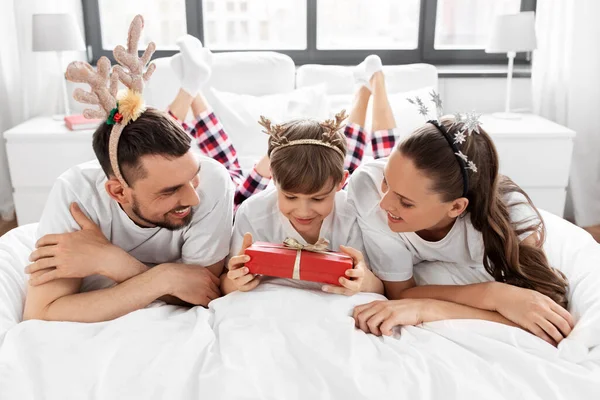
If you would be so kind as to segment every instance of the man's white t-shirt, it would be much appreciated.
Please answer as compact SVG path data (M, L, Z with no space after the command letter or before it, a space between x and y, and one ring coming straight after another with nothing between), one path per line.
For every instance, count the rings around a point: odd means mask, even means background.
M181 229L174 231L159 227L149 228L141 227L132 221L116 201L110 198L105 188L106 176L96 160L73 167L58 178L54 185L42 214L37 233L38 239L47 234L72 232L80 229L70 213L69 204L76 201L85 214L98 225L108 240L145 264L151 266L163 263L176 262L209 266L225 258L229 252L229 247L233 218L233 205L234 187L227 171L219 162L204 156L198 156L200 164L199 184L196 190L199 197L199 204L193 208L193 216L190 224ZM115 284L109 278L94 276L83 279L82 291L104 288Z
M381 187L383 171L388 159L379 159L359 167L353 174L349 183L348 196L349 203L355 208L362 233L366 253L373 271L383 281L404 281L413 277L413 267L424 261L434 261L451 263L461 268L480 269L490 280L494 280L485 270L483 266L484 248L482 234L473 227L469 214L459 217L449 232L442 240L435 242L426 241L413 232L397 233L391 231L387 222L387 214L378 206L383 194ZM505 200L509 207L511 221L520 229L539 222L535 211L527 202L526 198L517 191L509 194ZM525 234L519 239L523 239L529 234ZM471 271L465 273L472 276Z

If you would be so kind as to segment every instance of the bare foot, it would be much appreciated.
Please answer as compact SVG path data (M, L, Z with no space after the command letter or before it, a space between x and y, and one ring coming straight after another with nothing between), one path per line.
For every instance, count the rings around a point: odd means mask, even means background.
M271 179L270 158L266 155L264 155L255 166L256 170L262 177L266 178Z

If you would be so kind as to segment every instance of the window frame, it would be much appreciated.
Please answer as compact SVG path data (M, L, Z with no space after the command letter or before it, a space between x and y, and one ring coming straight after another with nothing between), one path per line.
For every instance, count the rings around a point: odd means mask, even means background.
M481 50L468 49L464 50L434 49L436 15L438 0L421 0L420 4L418 48L413 50L388 50L384 49L370 50L317 50L317 0L307 0L307 48L303 50L273 50L290 56L294 61L296 65L313 64L336 65L354 65L360 62L370 54L376 54L380 56L383 63L393 65L415 63L427 63L439 65L490 64L503 64L507 62L506 54L488 54ZM96 63L100 57L105 56L115 63L112 51L102 49L102 39L98 0L82 0L86 40L89 58L92 64ZM198 38L204 43L202 0L185 0L187 30L189 34ZM537 0L521 0L521 11L535 11ZM172 50L157 50L152 58L167 57L174 55L178 51ZM519 53L515 59L515 64L530 64L527 53ZM258 51L254 49L240 49L238 50L215 50L214 53L225 52L237 52Z

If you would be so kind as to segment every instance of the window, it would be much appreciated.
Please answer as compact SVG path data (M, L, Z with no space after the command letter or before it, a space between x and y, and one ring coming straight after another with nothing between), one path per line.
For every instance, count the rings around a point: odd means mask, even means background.
M241 21L240 24L240 39L247 41L248 36L249 34L248 21Z
M84 0L83 5L87 41L93 51L92 62L104 55L112 59L112 50L116 44L123 44L129 24L133 16L141 12L147 21L140 45L142 49L150 40L157 44L156 57L173 55L177 50L176 38L187 33L197 37L213 51L275 50L290 55L297 65L308 63L355 65L369 54L377 53L385 64L400 64L418 62L441 64L466 63L506 63L506 56L502 54L485 54L484 49L494 17L499 14L535 10L536 0L126 0ZM516 63L527 62L525 54L517 54Z
M230 43L235 43L236 41L235 26L235 22L233 21L227 21L227 42Z
M275 50L306 49L307 44L306 35L307 30L306 23L306 0L254 0L235 3L229 0L225 9L204 17L204 44L213 50L247 50L270 49ZM208 37L206 27L209 22L227 25L227 37Z
M317 4L317 49L418 49L420 0L319 0ZM375 21L378 23L364 23L360 21Z
M216 23L213 21L208 21L205 25L204 29L205 35L205 40L208 41L213 42L217 41Z
M492 1L470 0L438 0L434 49L484 49L495 15L519 13L521 0L496 0Z
M215 5L214 1L210 0L208 0L207 2L206 0L205 7L206 5L205 9L207 13L211 13L215 11Z
M269 40L269 23L266 21L261 21L260 24L260 34L259 34L261 42L268 42Z
M178 37L187 33L186 20L186 9L184 0L155 0L151 1L143 0L98 0L99 14L101 29L102 49L112 51L116 45L124 43L130 23L134 16L142 10L145 21L145 26L140 41L139 48L144 49L148 42L154 41L158 49L176 49L175 41Z

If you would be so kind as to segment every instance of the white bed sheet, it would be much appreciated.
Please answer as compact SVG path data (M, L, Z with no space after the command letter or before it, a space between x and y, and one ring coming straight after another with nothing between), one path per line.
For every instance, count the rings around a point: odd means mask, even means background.
M22 227L0 240L0 399L164 399L204 398L209 399L369 399L374 398L447 399L479 398L494 399L592 399L600 397L600 302L597 288L600 283L598 248L583 232L556 217L544 214L550 232L547 249L551 262L565 262L561 267L573 282L572 311L579 321L574 331L557 349L518 329L484 321L445 321L398 329L393 338L379 338L355 329L350 313L355 305L382 297L363 293L349 298L272 283L264 284L251 293L235 293L212 302L209 309L197 307L189 310L167 305L140 310L111 322L92 324L32 321L19 324L24 288L23 268L32 245L33 227ZM422 280L442 283L449 278L450 266L433 265L423 269Z

